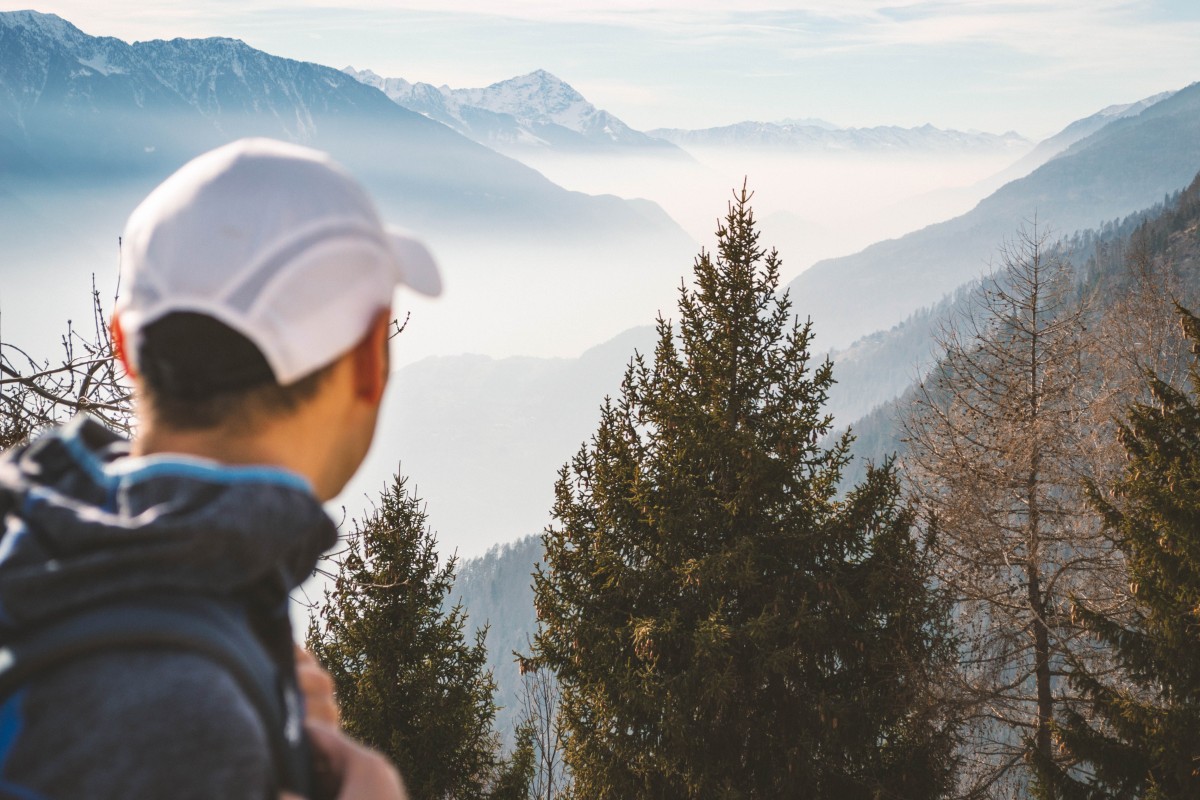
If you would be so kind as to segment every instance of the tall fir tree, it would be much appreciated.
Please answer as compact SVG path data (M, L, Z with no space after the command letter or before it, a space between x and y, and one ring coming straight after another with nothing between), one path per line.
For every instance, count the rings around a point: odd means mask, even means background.
M397 475L365 522L357 523L338 559L336 576L317 617L311 618L307 645L333 677L345 730L393 759L413 796L433 800L524 800L532 769L532 754L528 741L507 761L499 756L499 739L493 730L495 682L486 666L485 630L477 631L473 645L465 639L466 616L460 604L445 610L445 601L453 585L455 559L439 565L436 542L420 500L408 491L405 478Z
M1068 710L1058 730L1061 745L1072 761L1070 769L1040 764L1046 795L1062 798L1172 800L1200 797L1200 473L1200 318L1180 308L1180 317L1193 354L1187 391L1154 377L1148 385L1152 402L1134 404L1117 435L1128 457L1124 473L1107 492L1091 486L1090 497L1127 558L1132 607L1126 615L1107 614L1079 601L1074 610L1098 641L1113 653L1113 667L1101 673L1077 662L1069 677L1088 700L1089 717Z
M864 482L839 501L836 488L847 457L848 435L825 446L833 421L821 411L833 379L831 363L811 364L811 325L795 322L788 294L778 295L780 260L760 247L748 193L742 188L719 227L717 256L702 252L695 262L695 290L680 287L678 330L660 317L653 365L635 354L615 401L606 400L595 437L559 473L552 526L544 533L545 563L534 577L539 624L535 658L558 673L574 797L604 800L643 798L923 798L940 796L951 779L951 735L927 694L953 651L945 629L944 607L926 582L927 565L890 463L871 471Z

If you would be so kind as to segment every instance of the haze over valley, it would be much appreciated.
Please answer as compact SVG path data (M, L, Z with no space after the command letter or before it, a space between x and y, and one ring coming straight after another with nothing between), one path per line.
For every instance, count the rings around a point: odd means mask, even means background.
M761 118L713 126L636 128L578 91L566 76L541 68L472 87L410 81L370 62L325 64L282 58L231 38L174 38L135 42L94 36L57 15L0 11L0 232L7 252L0 301L0 336L52 358L67 320L88 320L92 274L103 298L117 291L117 237L128 213L144 193L189 156L238 135L272 135L329 150L375 192L386 219L425 235L443 263L448 291L436 302L401 296L398 314L412 314L394 347L395 378L380 442L340 502L354 515L400 465L427 501L443 547L467 556L539 531L547 521L554 472L591 433L602 397L615 391L628 358L651 347L655 316L672 316L677 292L700 248L707 248L733 189L747 182L765 245L779 248L796 311L816 321L816 346L843 361L847 381L835 389L832 412L846 425L902 390L921 362L911 349L887 380L854 365L874 349L855 340L884 332L984 273L1002 241L1033 215L1065 236L1141 210L1186 185L1200 167L1200 88L1161 86L1143 99L1117 96L1039 140L1007 128L986 132L925 124L843 126L782 103Z

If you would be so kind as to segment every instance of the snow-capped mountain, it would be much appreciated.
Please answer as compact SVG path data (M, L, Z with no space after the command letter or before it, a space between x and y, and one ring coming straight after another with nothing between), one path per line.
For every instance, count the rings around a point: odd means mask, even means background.
M841 128L819 120L784 121L778 122L747 121L725 126L696 130L674 129L657 129L648 131L649 135L669 141L683 147L730 147L776 149L800 152L950 152L977 153L1001 151L1017 154L1029 148L1033 143L1013 131L1001 134L940 129L928 124L917 128L882 126L867 128Z
M349 66L342 71L362 82L380 89L397 104L443 123L477 141L497 149L544 148L578 151L610 151L633 148L647 148L663 151L675 150L671 145L633 129L606 111L598 109L568 84L545 70L539 70L480 88L452 89L445 85L438 87L425 83L412 83L400 78L384 78L369 70L359 71Z
M425 128L430 124L415 114L409 120L381 95L331 68L275 57L228 38L127 43L111 37L91 37L56 15L23 11L0 13L0 152L10 156L0 163L0 170L21 172L47 169L67 175L78 169L157 169L240 135L267 135L306 143L335 137L344 120Z
M651 213L613 197L594 197L564 190L540 174L389 100L383 93L331 67L276 57L229 38L159 40L129 44L115 38L90 36L58 16L30 11L0 12L0 174L27 179L33 190L46 186L47 178L114 182L158 178L199 152L240 136L269 136L309 144L329 151L368 182L405 224L453 229L469 226L474 236L486 230L529 231L566 239L593 234L609 224L641 231L672 229L671 238L682 234L661 212ZM547 96L545 108L585 124L602 118L573 102L568 87Z

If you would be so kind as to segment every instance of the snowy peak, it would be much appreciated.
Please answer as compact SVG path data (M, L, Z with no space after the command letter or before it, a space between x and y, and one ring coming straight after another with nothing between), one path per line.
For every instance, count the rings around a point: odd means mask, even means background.
M58 16L31 11L0 12L0 120L11 120L24 135L31 135L25 128L26 114L43 101L83 111L95 109L98 94L130 93L128 74L138 70L130 46L114 38L89 36Z
M544 126L558 126L598 142L646 144L645 137L629 127L608 112L598 109L567 83L547 71L539 69L531 73L496 83L484 89L452 90L450 94L462 106L472 106L512 117L525 128L534 129Z
M27 10L0 13L0 59L9 64L24 60L26 67L39 53L58 52L79 62L85 76L92 74L106 75L127 72L129 68L128 57L129 45L113 37L91 37L58 15Z
M64 48L71 48L90 38L76 27L55 14L38 12L31 10L20 10L16 11L0 12L0 29L8 29L56 43Z
M589 119L600 112L570 85L545 70L537 70L531 73L495 83L484 89L464 89L451 92L464 104L472 105L498 113L508 114L525 123L532 124L554 123L578 132L584 132Z
M216 132L233 133L221 119L231 114L269 114L280 122L277 134L304 141L312 135L314 111L369 106L377 96L334 69L272 56L235 39L222 37L147 41L130 44L111 37L91 37L58 16L30 11L0 12L0 114L6 109L20 124L24 114L41 101L91 114L118 104L130 108L178 111L188 107L214 122ZM375 108L395 110L380 97Z
M414 85L401 78L384 78L370 70L358 71L349 65L342 69L343 73L366 85L379 89L396 101L400 98L406 98L411 95ZM436 87L429 87L436 92ZM429 86L426 84L417 84L421 86Z
M520 151L529 148L574 151L618 151L630 148L650 148L673 151L671 145L634 130L606 111L597 108L566 82L549 72L541 69L480 88L451 89L447 86L436 87L427 83L411 83L401 78L384 78L369 70L360 71L347 67L342 71L361 82L380 89L396 103L447 125L477 141L504 152Z

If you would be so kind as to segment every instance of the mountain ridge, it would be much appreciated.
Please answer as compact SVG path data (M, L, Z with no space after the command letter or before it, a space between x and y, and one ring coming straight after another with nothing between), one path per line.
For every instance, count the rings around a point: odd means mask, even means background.
M855 254L818 262L787 284L801 314L812 314L822 334L822 346L839 350L870 331L888 328L988 270L995 251L1025 222L1036 220L1065 236L1147 208L1185 186L1200 169L1200 84L1192 84L1134 115L1112 120L1023 177L1006 183L965 214L892 239L876 243Z
M940 129L930 124L909 128L885 125L863 128L842 128L818 121L744 122L697 130L662 128L650 130L646 133L685 147L738 147L805 152L890 152L901 151L980 152L999 151L1016 153L1032 147L1033 143L1013 131L997 134Z
M228 37L158 39L130 44L111 37L92 37L58 15L0 11L0 172L37 189L50 181L157 180L196 154L240 136L273 136L328 150L398 210L403 225L443 228L457 220L489 230L530 230L559 241L613 235L622 230L687 239L674 223L613 197L586 195L561 188L533 169L482 146L418 113L402 108L382 93L331 67L275 56ZM404 159L379 160L381 142L403 143Z
M397 104L443 123L478 142L502 150L540 148L590 152L614 152L624 149L647 149L665 152L677 150L672 145L635 130L610 113L594 106L568 83L543 69L493 83L487 87L454 89L425 83L411 83L401 78L384 78L370 70L357 70L348 65L342 71L359 81L380 89Z

